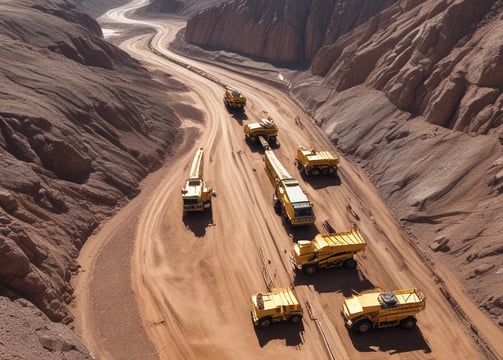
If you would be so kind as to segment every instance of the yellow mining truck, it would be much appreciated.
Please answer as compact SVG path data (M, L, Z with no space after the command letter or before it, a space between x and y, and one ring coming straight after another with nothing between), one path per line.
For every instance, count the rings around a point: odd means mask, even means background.
M254 325L264 328L275 322L288 321L292 323L297 323L302 320L303 312L302 308L294 293L292 288L279 288L274 290L273 288L271 292L259 293L251 296L251 315Z
M346 327L361 333L364 333L373 328L396 326L406 329L412 329L416 324L416 314L425 309L425 303L426 299L423 293L419 290L413 288L393 291L387 291L377 288L378 289L369 290L345 299L341 311Z
M329 151L325 151L307 150L303 147L299 145L294 162L301 173L307 175L332 174L336 174L339 163L339 159L336 155Z
M186 181L185 185L181 192L183 203L183 208L185 212L196 211L202 211L207 208L211 208L211 202L212 196L215 196L215 191L206 187L206 183L203 179L203 167L204 149L200 147L196 152L190 170L189 177Z
M335 233L319 234L312 240L299 240L293 247L293 254L291 258L292 263L295 269L301 270L308 275L312 275L316 273L319 268L324 268L343 267L354 269L357 264L353 257L357 253L365 250L366 243L358 228L354 227L349 231Z
M297 181L297 180L290 176L286 170L270 148L266 147L264 153L265 170L275 190L273 197L273 202L275 209L278 213L283 215L286 220L292 225L309 225L314 224L315 218L311 203Z
M277 141L278 129L277 125L274 120L269 117L260 120L260 122L249 123L244 125L244 129L245 139L248 141L252 140L254 141L258 141L260 135L264 138L272 145L277 145Z
M246 97L243 96L239 91L230 89L226 89L224 93L223 101L225 106L230 110L239 110L244 111L245 105L246 107Z

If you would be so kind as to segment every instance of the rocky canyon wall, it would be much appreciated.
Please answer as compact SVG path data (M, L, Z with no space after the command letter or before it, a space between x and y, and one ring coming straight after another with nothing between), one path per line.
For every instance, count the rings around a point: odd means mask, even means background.
M336 42L321 49L313 60L312 73L325 77L326 86L340 92L353 86L365 83L381 91L400 109L423 117L430 123L458 131L479 134L497 133L503 143L501 128L503 96L503 44L501 40L501 2L489 0L483 1L429 1L401 2L374 17L369 23L340 38Z
M180 84L154 82L145 70L124 52L104 41L99 25L90 17L78 12L66 1L3 1L0 5L0 92L2 100L0 108L0 223L0 294L15 298L21 297L30 300L53 321L70 322L71 318L68 309L73 290L69 282L72 273L78 270L75 259L82 244L99 224L125 202L139 193L139 182L149 172L159 167L177 141L179 120L166 102L170 91L181 88Z
M190 18L187 24L185 36L186 41L194 44L231 50L250 56L256 57L277 63L293 65L308 65L319 49L326 44L331 44L340 36L365 21L397 0L364 0L342 1L307 0L287 0L269 1L265 0L249 1L240 0L228 2L199 13Z

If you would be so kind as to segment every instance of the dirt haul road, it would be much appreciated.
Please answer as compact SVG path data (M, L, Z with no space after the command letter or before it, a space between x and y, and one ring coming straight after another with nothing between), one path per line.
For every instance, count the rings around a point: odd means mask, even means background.
M76 327L96 359L386 359L392 354L395 359L475 359L498 358L503 352L498 339L502 334L463 294L456 283L440 269L430 267L416 252L378 197L374 188L359 169L342 158L339 182L332 178L303 181L292 163L297 145L335 150L325 137L286 95L258 81L169 53L166 47L185 22L179 19L132 20L127 18L129 10L146 2L137 0L126 7L110 11L101 21L104 27L122 29L152 27L156 35L135 35L119 45L155 72L168 74L189 87L191 91L181 94L176 110L184 120L185 140L165 166L143 182L141 194L101 228L86 244L79 258L83 270L76 280ZM258 119L269 114L280 126L279 140L281 147L274 152L292 175L297 178L313 203L317 221L314 227L294 229L284 224L272 207L273 188L265 172L262 153L245 142L241 124ZM418 328L413 330L383 329L360 335L347 331L339 314L344 296L376 286L388 289L419 287L427 296L427 309L418 315ZM368 245L365 254L357 257L358 270L341 269L322 271L312 278L293 273L289 264L292 244L298 239L310 239L323 230L322 223L327 218L337 230L348 230L355 221L366 238ZM255 330L250 320L249 299L252 293L266 290L269 279L276 288L293 285L303 305L308 302L312 312L306 311L301 325L279 324L264 330ZM195 150L200 147L205 149L204 176L208 185L217 191L211 211L183 216L180 190L184 184ZM219 84L228 84L241 90L249 98L245 117L232 117L222 104L223 87ZM196 107L200 112L191 110L186 105ZM346 208L351 204L354 214Z

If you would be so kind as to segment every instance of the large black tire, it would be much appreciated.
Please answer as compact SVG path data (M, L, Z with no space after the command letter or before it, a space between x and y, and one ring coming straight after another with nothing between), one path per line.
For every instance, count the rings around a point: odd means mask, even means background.
M277 214L282 214L281 209L281 204L279 200L276 195L277 194L273 194L273 206Z
M357 266L357 262L352 258L351 258L344 261L344 267L348 269L355 269Z
M411 329L415 327L416 326L416 322L417 320L413 317L407 317L409 318L402 319L399 324L400 328L405 329Z
M299 315L293 315L289 317L289 322L294 323L299 323L301 321L302 317Z
M263 328L267 328L272 322L272 318L270 317L266 317L259 320L259 327Z
M316 176L320 174L320 170L317 168L313 168L311 171L311 175L312 175Z
M368 320L366 319L365 319L357 321L353 326L353 329L358 332L363 334L364 333L368 332L372 327L372 323Z
M318 266L314 264L303 265L302 268L303 272L307 275L313 275L317 272L318 268Z
M332 167L328 169L328 173L331 174L331 175L336 173L336 169Z

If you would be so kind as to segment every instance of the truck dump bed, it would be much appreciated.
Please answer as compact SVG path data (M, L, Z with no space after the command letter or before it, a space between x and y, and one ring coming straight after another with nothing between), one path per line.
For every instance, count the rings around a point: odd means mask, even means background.
M291 288L286 288L284 289L275 289L271 292L265 293L259 293L252 297L254 303L259 310L269 310L277 308L279 306L299 306L299 303L293 292Z
M309 163L313 165L322 165L329 164L333 166L337 166L340 160L336 157L329 151L320 151L306 150L302 150L302 153L306 158Z
M416 312L423 310L425 306L425 297L419 290L412 288L410 289L397 290L389 292L383 292L382 290L378 289L355 295L345 300L343 306L346 307L346 313L354 316L364 312L375 311L379 311L379 309L389 309L396 308L402 310L412 310Z
M344 232L325 234L318 234L312 241L300 240L297 243L294 248L295 253L299 256L309 253L323 254L325 252L329 253L354 252L362 251L365 249L366 243L360 232L356 229L351 229L353 230Z

